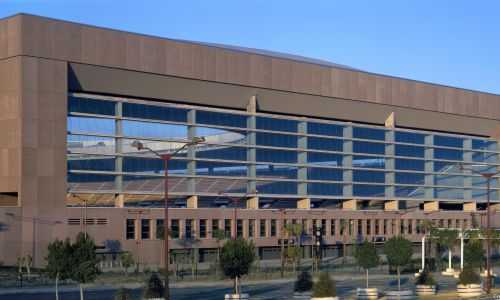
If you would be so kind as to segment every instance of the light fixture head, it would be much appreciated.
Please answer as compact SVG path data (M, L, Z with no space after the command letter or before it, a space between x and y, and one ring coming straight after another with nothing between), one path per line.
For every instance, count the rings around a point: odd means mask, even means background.
M205 141L205 137L203 136L198 136L194 137L191 141L191 143L196 144L196 143L200 143Z
M138 149L139 150L143 149L144 147L142 143L140 141L136 140L133 142L132 142L131 146Z

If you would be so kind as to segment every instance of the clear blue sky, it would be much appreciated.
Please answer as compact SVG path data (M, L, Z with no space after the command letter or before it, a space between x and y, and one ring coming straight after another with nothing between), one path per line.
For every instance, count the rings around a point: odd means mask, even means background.
M331 61L371 72L500 94L500 1L458 0L348 0L344 1L282 0L184 0L172 1L136 0L0 0L0 18L23 12L127 31L180 39L227 44L284 52Z

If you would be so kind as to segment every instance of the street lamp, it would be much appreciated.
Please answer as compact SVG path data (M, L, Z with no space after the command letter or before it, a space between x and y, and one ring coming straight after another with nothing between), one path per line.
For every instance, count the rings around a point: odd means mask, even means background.
M87 236L87 201L90 199L86 199L74 193L71 193L70 196L76 198L80 199L84 204L84 219L83 223L84 227L84 234L86 238Z
M284 278L284 265L285 261L284 256L284 235L285 231L284 224L284 215L289 214L294 214L296 210L286 210L285 208L281 208L276 211L272 211L273 214L279 214L281 217L281 258L280 256L281 262L281 278Z
M165 250L164 257L165 283L165 290L164 294L165 300L169 300L169 282L168 271L169 261L168 238L168 161L174 156L186 147L198 144L205 141L205 137L194 137L192 140L186 143L181 147L171 153L160 154L156 151L144 146L140 141L134 141L131 146L140 150L147 150L162 159L164 163L164 246Z
M471 168L465 167L461 164L456 166L462 171L469 171L473 173L477 174L485 178L486 178L487 190L487 226L486 230L487 242L487 283L488 281L487 290L487 294L490 294L492 285L491 274L491 234L490 211L490 179L496 175L500 172L494 172L482 173L475 170Z
M232 201L233 201L234 210L233 231L233 238L237 239L237 202L246 198L250 195L255 195L259 192L256 190L253 191L248 193L247 193L240 197L232 197L226 193L222 192L217 193L222 196L224 196Z

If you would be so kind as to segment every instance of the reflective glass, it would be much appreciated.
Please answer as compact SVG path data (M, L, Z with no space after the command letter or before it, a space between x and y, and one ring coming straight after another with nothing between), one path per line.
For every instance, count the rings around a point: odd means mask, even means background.
M280 178L285 179L283 178L292 179L297 179L297 167L289 166L284 166L264 165L256 165L256 170L257 176L258 178L271 177L276 178Z
M424 158L425 156L425 149L424 147L414 146L404 145L400 145L396 144L395 147L395 152L396 156L411 157Z
M463 152L465 151L461 150L445 149L435 148L434 151L434 158L437 159L455 160L462 161L463 159Z
M425 134L415 133L414 132L396 131L395 134L395 141L398 142L405 143L422 144L422 146L425 142Z
M257 149L256 152L257 161L260 162L264 162L285 163L297 163L297 152L293 151L264 149Z
M357 170L353 170L353 180L356 182L367 182L380 183L384 183L385 181L385 172L379 171L375 171Z
M489 140L481 140L473 139L472 142L472 148L475 149L479 150L498 151L499 149L498 145L499 143L498 142Z
M215 143L238 144L243 145L247 144L247 139L245 131L239 131L233 130L219 129L203 127L195 127L195 136L201 136L205 137L207 143Z
M464 194L462 189L452 188L435 188L434 190L435 194L435 198L446 199L463 199Z
M75 132L90 133L113 134L115 133L115 120L111 119L100 118L78 117L73 117L69 116L67 120L67 127L69 131Z
M361 127L353 126L353 137L355 138L364 139L375 140L379 140L384 141L385 139L385 130L372 128Z
M439 146L451 147L458 148L462 148L463 146L463 138L454 137L446 136L435 135L434 138L434 145Z
M258 116L256 119L256 127L257 129L268 130L278 131L291 132L297 132L297 129L298 121L292 120L288 120L279 118L261 117Z
M384 197L385 195L385 186L369 185L353 185L353 195L356 196L365 196L380 197Z
M395 181L396 183L407 184L413 184L417 185L424 184L425 176L425 174L421 173L412 173L400 172L396 172L395 175Z
M307 175L309 180L321 180L338 181L342 181L343 179L343 170L341 169L319 168L308 168L307 171Z
M75 135L67 134L67 148L68 152L88 153L111 154L115 154L115 139L111 137L86 136L80 135ZM76 156L69 154L67 158L72 158Z
M293 194L297 194L297 189L298 183L296 182L279 182L261 181L257 181L256 183L259 194L280 194L284 195Z
M309 152L308 151L307 156L308 163L313 164L327 165L336 166L342 166L343 155L341 154L320 153L316 152Z
M308 194L313 195L334 196L338 196L342 195L343 191L343 185L341 184L311 183L307 183Z
M424 160L406 159L401 159L397 158L399 159L395 159L395 168L399 170L407 170L424 171L425 169L425 162Z
M70 113L74 112L83 113L105 115L115 115L115 108L116 102L110 101L91 99L78 97L74 97L70 96L68 103L68 112Z
M356 153L378 154L384 155L385 153L385 144L379 143L375 143L359 141L353 141L353 152Z
M74 173L68 172L68 188L76 190L115 190L115 175L93 174L78 173Z
M122 161L122 168L123 172L136 172L145 173L164 174L164 165L163 160L156 157L123 157ZM168 163L168 174L187 174L187 161L183 160L175 159L171 159Z
M217 146L211 145L206 147L200 145L200 151L196 151L196 157L198 158L215 159L228 160L247 161L247 150L245 147L225 146Z
M81 170L102 171L115 171L115 161L114 157L109 156L89 155L73 155L68 157L67 166L67 171L76 170Z
M247 169L248 169L246 164L224 163L219 162L203 161L196 161L196 175L201 176L228 176L243 177L247 176Z
M425 196L425 189L424 187L414 186L395 186L395 195L396 197L409 198L424 198Z
M262 146L287 147L285 148L297 148L297 136L295 136L284 134L259 133L256 133L256 144Z
M345 127L340 125L334 124L321 123L313 122L308 122L307 125L307 132L310 134L322 135L331 136L337 136L342 137L343 133L343 128Z
M497 153L481 152L472 152L472 161L475 162L480 162L493 163L498 164L498 159L499 155Z
M218 112L201 110L196 110L196 123L201 124L217 125L222 126L247 128L247 116L229 113Z
M183 122L187 122L187 109L171 107L150 105L133 103L128 103L124 102L122 108L122 115L125 117L146 119L155 120L168 121Z
M337 151L341 152L343 148L343 141L339 139L328 139L312 137L308 137L307 140L307 148L312 149L322 150L333 151Z
M383 157L360 156L359 156L353 156L353 161L352 163L353 167L366 168L386 169L385 168L385 158Z
M160 123L154 123L124 120L122 123L122 134L128 136L133 136L149 138L170 139L178 139L187 140L187 126L185 125L164 124Z
M436 174L438 175L434 175L434 181L435 185L448 186L450 186L463 187L464 183L464 176L459 176L447 174Z
M159 141L140 140L144 147L150 148L150 149L155 151L161 154L166 153L172 153L181 147L186 144L183 142ZM122 153L130 154L130 153L143 155L148 156L155 156L147 150L139 150L131 145L137 140L131 139L121 139L122 145ZM185 149L176 154L176 158L186 157L187 153ZM203 145L198 145L194 148L203 147Z

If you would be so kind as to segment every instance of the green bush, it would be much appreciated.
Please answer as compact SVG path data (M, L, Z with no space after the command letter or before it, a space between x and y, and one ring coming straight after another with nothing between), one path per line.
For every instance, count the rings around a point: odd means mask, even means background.
M314 283L312 297L332 297L336 296L336 291L334 283L331 279L328 273L322 273L319 278L319 280L315 285Z
M431 286L435 286L436 284L434 280L433 275L427 270L423 270L421 274L417 277L416 281L416 285L422 285Z
M464 285L471 284L480 284L481 280L480 275L475 272L472 266L465 266L459 275L458 284Z
M156 272L153 272L146 282L144 288L144 298L148 299L151 298L162 298L164 294L164 286L162 281Z
M478 240L470 240L469 242L465 244L464 249L464 259L465 265L469 266L474 269L478 269L481 265L482 264L485 252L484 250L482 241Z
M114 300L130 300L132 299L129 293L129 290L122 287L123 288L120 288L114 296Z
M297 279L294 284L294 292L300 292L298 293L306 292L310 291L313 287L313 282L310 273L306 270L304 270L298 275Z

